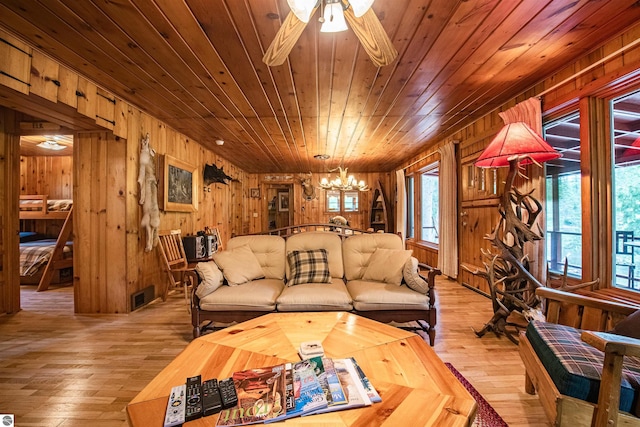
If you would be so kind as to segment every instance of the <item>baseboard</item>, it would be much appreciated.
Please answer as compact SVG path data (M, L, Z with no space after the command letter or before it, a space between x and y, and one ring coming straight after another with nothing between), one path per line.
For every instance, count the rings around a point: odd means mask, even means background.
M461 285L487 298L491 299L491 295L478 289L478 288L473 287L467 283L463 282L462 281Z

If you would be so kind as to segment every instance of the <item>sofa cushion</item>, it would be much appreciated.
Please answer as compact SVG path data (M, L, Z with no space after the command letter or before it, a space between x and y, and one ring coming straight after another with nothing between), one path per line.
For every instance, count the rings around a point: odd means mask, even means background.
M224 278L222 273L214 262L199 262L196 266L195 270L201 279L202 281L198 286L196 290L196 295L200 298L202 298L218 289L223 284Z
M295 286L289 286L285 288L277 299L277 307L278 311L352 311L351 297L342 279L336 278L332 278L330 283L325 283L321 284L315 283L300 284Z
M213 258L215 262L222 271L229 285L233 286L245 283L255 279L265 277L264 273L256 257L248 245L244 245L214 254Z
M274 311L276 308L276 300L284 288L284 284L283 280L275 279L258 279L239 286L232 286L224 285L200 300L200 306L201 310L210 311Z
M428 297L409 288L404 284L400 286L382 282L362 280L347 281L347 289L353 300L353 308L360 311L389 310L429 310L429 301Z
M364 271L362 279L383 282L400 286L403 276L403 269L406 262L411 256L412 250L393 249L377 248L369 259L368 265Z
M330 275L335 278L342 278L344 274L342 251L342 240L336 233L315 231L317 232L307 232L291 235L286 241L286 253L292 252L298 250L307 250L326 249ZM287 262L286 269L286 277L291 278L289 265Z
M266 278L277 279L284 279L285 275L286 254L285 251L285 241L283 237L272 235L248 235L235 237L231 239L227 242L227 249L231 249L241 246L248 245L258 260Z
M598 395L604 357L604 353L581 340L580 336L582 331L568 326L536 321L532 321L528 325L525 333L535 352L558 389L560 393L596 404ZM623 364L619 410L627 412L634 412L633 403L640 391L633 389L640 387L640 358L625 356Z
M323 249L314 250L292 251L287 254L289 268L291 273L290 277L287 283L288 287L302 283L330 283L331 279L329 269L327 257L327 251Z
M351 280L362 279L364 273L369 264L369 259L377 248L403 250L404 248L401 238L398 235L389 233L372 233L370 234L359 234L351 236L345 239L343 243L342 250L344 265L345 277L347 281Z
M418 259L414 257L410 257L406 262L403 268L403 277L407 286L416 291L425 294L429 291L429 287L427 282L419 274L418 263L419 263Z
M611 332L620 335L626 336L632 338L640 339L640 310L637 310L618 323Z

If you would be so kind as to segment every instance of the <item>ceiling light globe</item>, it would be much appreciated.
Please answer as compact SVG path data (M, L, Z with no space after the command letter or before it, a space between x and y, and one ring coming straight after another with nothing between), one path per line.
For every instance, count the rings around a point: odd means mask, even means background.
M345 20L343 11L341 3L329 3L325 5L324 14L324 22L321 27L320 32L335 32L346 31L348 28Z
M349 2L351 6L353 9L354 14L356 17L360 17L370 9L374 1L375 0L350 0Z
M316 4L316 0L286 0L291 10L295 15L299 19L304 23L308 23L311 15L314 10Z

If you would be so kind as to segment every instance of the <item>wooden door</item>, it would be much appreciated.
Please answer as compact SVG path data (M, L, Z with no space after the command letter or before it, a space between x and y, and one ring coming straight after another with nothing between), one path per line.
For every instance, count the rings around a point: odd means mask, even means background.
M459 221L459 243L460 273L459 280L464 284L477 289L488 294L490 291L487 281L483 278L472 273L478 271L482 272L486 271L483 262L482 250L491 251L491 243L484 237L490 234L496 226L499 216L498 211L501 182L504 181L504 171L500 169L489 169L477 168L473 164L477 157L476 155L470 158L463 159L462 165L461 198Z
M286 227L292 225L293 209L293 186L290 184L275 184L277 185L272 185L267 188L267 210L266 214L267 222L265 229L269 230Z

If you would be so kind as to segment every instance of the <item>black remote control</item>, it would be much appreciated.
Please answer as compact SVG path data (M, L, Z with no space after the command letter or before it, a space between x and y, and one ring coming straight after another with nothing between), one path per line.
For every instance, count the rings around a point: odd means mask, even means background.
M229 408L234 406L238 404L238 399L233 379L231 377L226 379L225 379L218 382L222 404L223 409Z
M201 374L194 377L187 378L186 389L186 404L185 421L190 421L202 417L203 410L202 399L202 393Z
M222 403L217 379L209 379L204 382L202 386L203 406L203 415L206 416L212 415L218 413L222 408Z

